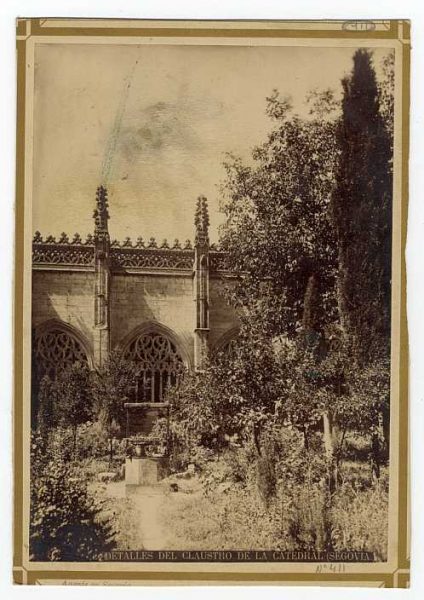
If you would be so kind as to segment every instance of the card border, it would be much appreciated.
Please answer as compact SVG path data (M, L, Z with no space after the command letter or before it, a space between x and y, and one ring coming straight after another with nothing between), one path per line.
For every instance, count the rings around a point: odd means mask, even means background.
M16 197L15 216L14 333L14 402L13 406L14 468L13 581L17 584L99 583L120 585L120 583L173 585L180 584L249 584L344 585L390 587L404 588L409 586L409 456L408 343L406 305L406 270L405 255L407 228L408 188L410 73L410 22L405 20L368 21L171 21L94 19L66 19L66 26L61 19L21 18L16 23L17 47ZM368 39L388 39L400 42L402 49L402 114L401 219L400 296L399 413L398 482L398 564L394 570L381 573L337 573L261 572L252 570L248 572L220 572L204 570L188 572L161 570L157 565L153 571L124 570L102 571L97 568L92 570L66 570L57 562L58 571L24 567L23 552L23 480L24 468L23 439L23 404L24 400L23 371L24 341L24 245L26 98L27 46L29 38L45 36L74 37L78 36L139 37L223 37L356 39L360 41ZM382 27L377 30L354 29L371 23Z

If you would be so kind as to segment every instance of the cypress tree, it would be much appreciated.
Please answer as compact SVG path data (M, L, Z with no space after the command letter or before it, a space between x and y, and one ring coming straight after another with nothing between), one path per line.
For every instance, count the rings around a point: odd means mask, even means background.
M342 103L342 115L337 133L340 152L340 160L332 202L332 213L338 246L338 302L341 322L354 358L363 363L388 353L390 345L391 252L392 173L390 132L379 110L379 98L376 77L370 52L361 48L354 55L352 73L343 80L344 97Z

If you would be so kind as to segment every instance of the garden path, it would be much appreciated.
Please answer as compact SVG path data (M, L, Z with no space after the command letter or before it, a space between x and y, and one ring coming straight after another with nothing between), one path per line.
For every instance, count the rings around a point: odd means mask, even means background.
M159 485L149 486L139 486L127 489L123 480L119 482L110 482L105 485L104 490L105 495L114 502L119 502L126 499L130 502L131 518L130 522L121 523L120 528L130 525L135 529L127 534L134 544L135 542L138 549L157 550L162 549L167 547L167 539L160 517L161 508L167 497L164 492L163 486Z
M164 497L164 493L161 486L140 486L133 491L130 496L140 516L140 520L139 524L142 547L148 550L159 550L167 548L167 541L165 532L161 524L160 517L160 512Z
M192 502L201 492L198 482L179 482L180 490L171 493L168 491L169 481L150 486L136 486L127 488L124 481L108 482L102 486L102 494L112 502L108 510L113 513L116 521L117 529L123 533L122 546L133 549L160 550L167 549L185 549L185 540L175 538L175 534L171 523L167 520L166 515L184 514L188 503ZM120 510L116 510L118 504Z

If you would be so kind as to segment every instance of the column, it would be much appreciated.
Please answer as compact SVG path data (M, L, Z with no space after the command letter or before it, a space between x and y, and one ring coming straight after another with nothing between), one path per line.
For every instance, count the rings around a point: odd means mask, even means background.
M105 187L101 186L97 188L96 199L96 206L93 216L95 223L94 237L95 255L95 277L94 300L94 329L93 334L94 344L94 355L95 361L98 366L103 365L108 356L110 349L110 326L109 303L110 279L110 239L108 229L108 223L109 217L107 191Z
M197 201L195 217L194 273L195 328L194 331L194 362L196 371L201 369L208 354L209 320L209 239L208 235L209 219L207 204L207 200L204 196L200 196Z

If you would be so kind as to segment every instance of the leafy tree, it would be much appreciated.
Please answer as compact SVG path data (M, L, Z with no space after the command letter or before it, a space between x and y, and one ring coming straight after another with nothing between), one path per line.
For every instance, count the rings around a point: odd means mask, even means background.
M57 423L64 427L71 427L73 434L73 439L72 446L74 456L76 451L78 425L87 422L92 416L92 399L90 387L90 372L88 366L85 364L77 362L59 374L52 387L54 391L55 403L54 413L56 414Z
M113 437L121 435L125 431L126 421L126 410L124 404L128 399L135 385L136 377L136 371L134 365L126 360L122 353L114 351L110 354L106 362L93 375L91 383L91 392L93 397L94 409L96 415L105 430L110 442L110 461L112 461L113 455Z
M292 113L289 102L280 98L276 91L268 100L267 114L277 123L266 142L253 153L254 167L245 167L237 158L226 164L227 180L223 187L223 208L228 220L222 230L222 244L228 255L229 268L244 274L228 293L230 301L248 314L248 323L261 322L264 333L274 340L280 338L297 340L289 352L286 347L278 366L278 393L273 395L280 412L287 422L301 429L307 447L309 429L325 416L326 403L320 402L316 391L317 383L310 374L315 372L322 338L328 326L337 320L335 281L337 270L337 250L329 210L339 153L336 135L338 114L337 104L331 91L315 92L308 97L309 116L302 118Z
M226 445L229 439L236 435L244 439L253 439L259 454L261 453L260 438L261 431L270 414L274 414L276 401L279 393L279 379L277 373L277 364L271 340L258 328L253 330L251 322L249 328L242 327L237 341L232 348L231 353L221 352L214 356L202 372L193 374L188 373L177 388L169 392L172 408L172 415L179 423L184 425L184 435L190 445L201 444L211 448L219 449Z
M221 352L211 357L210 362L201 373L187 374L178 388L170 391L168 397L171 403L171 445L177 453L188 449L192 456L196 455L196 448L200 446L218 452L224 451L235 443L254 448L258 491L266 506L276 492L276 477L275 468L279 450L275 433L283 427L299 429L303 434L306 449L309 442L309 432L322 417L322 411L306 372L300 373L299 350L294 342L270 338L264 331L260 320L253 321L250 314L245 324L243 317L240 333L229 352ZM284 451L287 456L293 450L285 447Z
M335 135L336 127L334 99L330 92L309 97L311 116L302 118L292 113L289 102L275 92L268 100L267 113L276 123L266 142L253 152L254 166L245 166L238 158L230 157L226 164L227 179L222 188L222 208L226 216L226 222L222 228L221 237L223 249L228 251L228 268L244 274L231 292L231 302L249 311L259 308L270 334L294 336L301 330L304 313L304 300L310 280L314 279L315 292L320 301L314 302L317 310L313 316L316 326L320 328L336 317L336 305L333 292L337 258L332 228L328 216L328 208L332 194L338 154Z
M389 139L391 150L391 155L393 155L394 123L394 100L395 78L395 73L394 69L395 65L395 55L393 49L384 57L381 65L383 74L382 79L378 84L378 88L379 110L383 120ZM390 157L390 165L392 166L393 160L393 156Z
M219 449L236 436L242 443L253 440L257 450L258 465L270 449L268 442L270 428L295 428L302 433L306 453L317 426L322 422L328 481L325 503L327 517L331 512L331 496L337 482L337 471L346 432L352 429L371 436L379 417L377 407L387 404L387 364L380 361L360 368L352 358L352 338L350 330L343 338L340 325L340 236L335 224L334 200L344 159L340 135L343 115L331 91L309 95L310 114L306 118L292 113L290 103L275 92L268 100L267 112L276 124L265 143L253 152L253 165L248 166L233 156L226 162L227 178L222 187L222 208L227 218L221 232L222 247L227 253L227 267L240 275L225 287L227 299L238 311L241 323L240 335L230 354L215 356L203 373L187 376L179 388L173 392L173 429L190 447L197 444ZM385 237L387 213L373 227L374 234ZM390 84L382 84L380 95L386 94L385 114L390 115ZM381 301L381 295L372 296L370 287L363 292L372 308ZM387 139L389 128L385 125L387 117L379 116ZM354 210L350 205L343 217L345 223ZM365 86L363 93L366 99L370 92ZM356 97L362 93L358 84Z
M391 306L392 174L393 157L394 57L390 52L383 61L383 81L378 86L370 52L360 49L354 55L352 73L343 80L342 116L337 131L340 157L331 207L338 248L338 273L337 282L339 313L351 359L357 364L363 391L368 399L367 414L374 417L367 426L371 432L372 461L377 477L382 454L383 438L388 448L388 429L390 384L389 375ZM360 414L364 398L351 378L353 396ZM378 385L374 386L377 377Z

